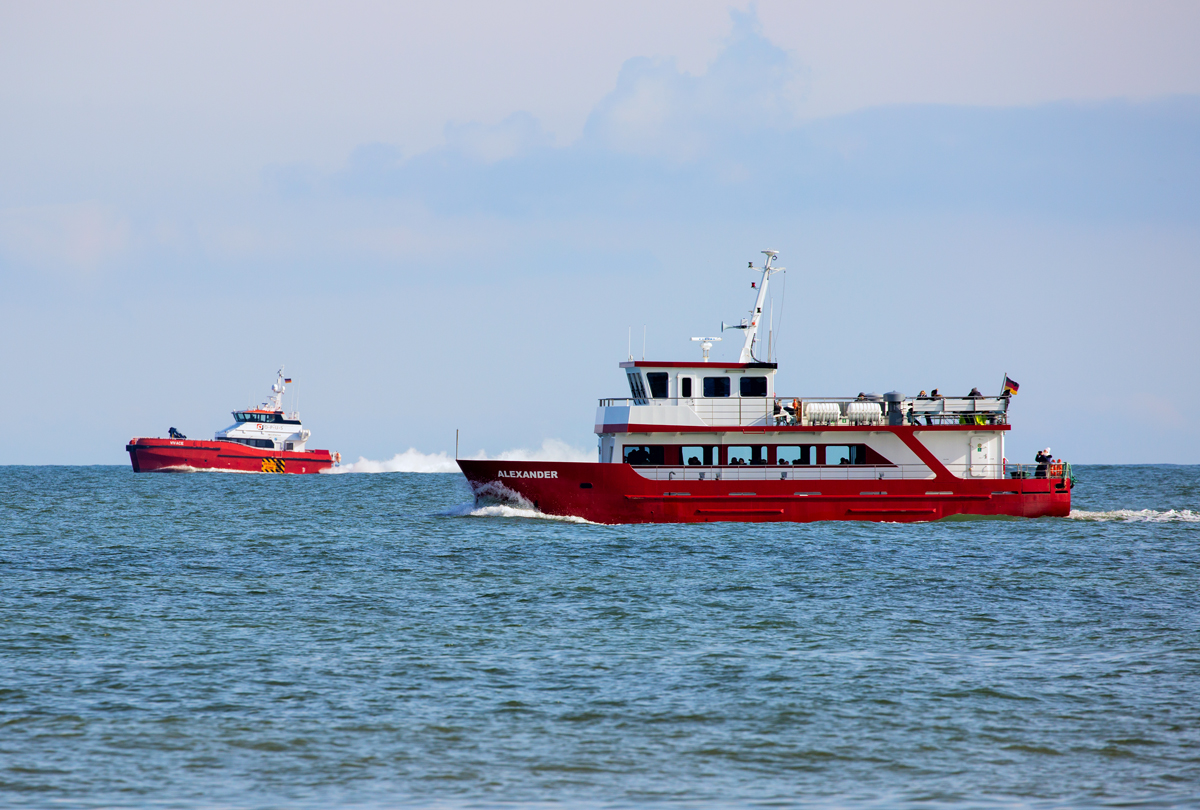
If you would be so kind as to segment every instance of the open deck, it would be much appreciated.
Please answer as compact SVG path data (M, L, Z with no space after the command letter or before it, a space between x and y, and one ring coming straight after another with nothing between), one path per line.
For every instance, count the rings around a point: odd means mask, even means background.
M862 398L828 397L730 397L716 398L697 397L621 398L600 399L596 425L630 425L700 427L870 426L877 425L1007 425L1008 397L944 397L910 398L888 401L875 397Z

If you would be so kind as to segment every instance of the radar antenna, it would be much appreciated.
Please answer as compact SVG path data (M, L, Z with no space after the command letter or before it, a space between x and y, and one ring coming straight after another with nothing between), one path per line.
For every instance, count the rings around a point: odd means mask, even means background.
M704 362L709 362L709 352L712 348L713 342L718 342L722 340L720 337L692 337L691 340L695 342L701 342L702 353Z

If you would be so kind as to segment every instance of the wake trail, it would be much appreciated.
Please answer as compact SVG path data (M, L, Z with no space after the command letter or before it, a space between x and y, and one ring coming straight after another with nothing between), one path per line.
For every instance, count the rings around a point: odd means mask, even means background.
M1096 512L1079 510L1071 510L1068 517L1072 519L1097 522L1181 522L1185 523L1200 522L1200 513L1189 509L1179 510L1172 509L1163 511L1147 509L1141 510L1124 510L1100 511Z
M457 461L445 452L435 453L423 453L413 447L386 460L373 460L360 456L358 460L324 471L329 474L402 472L409 473L459 473ZM594 451L583 451L557 439L545 439L540 448L532 449L519 448L503 451L492 458L503 461L562 461L571 462L596 460ZM489 459L488 455L481 451L473 455L462 455L462 459Z

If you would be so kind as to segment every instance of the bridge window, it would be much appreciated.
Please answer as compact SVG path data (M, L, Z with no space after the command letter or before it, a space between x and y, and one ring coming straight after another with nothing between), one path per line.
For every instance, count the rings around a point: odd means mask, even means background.
M275 423L284 421L282 414L275 413L234 412L236 422L254 422Z
M768 388L767 385L767 378L764 376L743 376L740 380L740 395L743 397L766 397Z
M692 377L679 377L680 391L680 397L685 398L692 398Z
M704 377L704 397L729 397L731 389L729 377Z
M681 446L681 458L683 464L693 466L701 465L708 466L712 466L714 462L714 446Z
M660 445L642 446L635 446L625 445L622 450L625 463L638 466L655 465L660 466L664 464L664 447Z
M650 390L650 397L658 399L664 399L668 397L668 373L664 372L648 372L646 377Z
M637 371L629 370L627 374L628 379L632 396L636 404L644 404L646 399L646 393L641 374Z

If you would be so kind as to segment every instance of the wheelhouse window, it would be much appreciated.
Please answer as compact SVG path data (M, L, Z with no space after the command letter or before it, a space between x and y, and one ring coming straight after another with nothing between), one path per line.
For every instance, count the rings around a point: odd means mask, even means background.
M638 466L656 465L660 466L664 464L665 455L663 445L651 446L640 445L636 446L626 445L623 448L623 458L626 464Z
M627 374L632 397L636 404L645 404L647 397L641 374L640 372L631 369Z
M740 395L743 397L767 397L767 378L764 376L742 376L740 379Z
M680 397L685 398L692 398L692 377L679 377L680 393Z
M714 446L681 446L681 460L684 465L693 466L712 466L714 463Z
M282 414L277 413L234 412L236 422L250 422L279 423L285 421Z
M664 372L650 372L646 374L646 379L649 386L651 397L657 399L664 399L668 397L668 373Z
M767 463L767 446L727 446L726 451L729 465L761 465Z
M730 384L730 377L704 377L704 397L708 398L725 397L729 397L731 389Z

